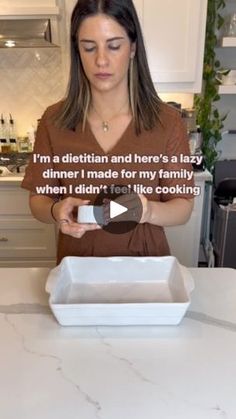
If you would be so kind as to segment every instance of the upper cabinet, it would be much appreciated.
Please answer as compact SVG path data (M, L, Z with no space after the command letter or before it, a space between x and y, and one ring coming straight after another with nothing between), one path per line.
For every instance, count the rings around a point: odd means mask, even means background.
M42 0L38 1L26 0L0 0L0 19L2 15L4 18L16 16L39 15L57 15L59 12L59 8L57 5L57 0Z
M153 80L157 88L158 92L201 92L204 49L207 8L207 0L182 0L180 1L172 0L133 0L141 22L148 58L150 68Z

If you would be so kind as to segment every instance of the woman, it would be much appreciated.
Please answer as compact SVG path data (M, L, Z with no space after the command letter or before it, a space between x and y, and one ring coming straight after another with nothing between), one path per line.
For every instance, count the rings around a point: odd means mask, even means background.
M57 222L60 228L58 244L58 264L64 256L71 255L81 256L144 255L162 256L170 254L163 227L185 223L191 215L193 203L193 195L188 193L156 193L154 188L158 185L169 188L178 184L192 186L192 180L179 179L157 176L161 169L168 173L182 169L192 170L188 164L180 164L179 159L181 155L188 155L189 151L185 130L178 112L160 101L151 80L140 26L135 9L131 0L79 0L74 9L71 20L71 69L67 96L64 100L48 108L42 117L37 134L33 156L21 186L31 191L30 200L31 211L38 220L47 223ZM136 184L141 171L152 172L155 179L144 177L140 183L153 187L153 193L139 195L142 205L142 216L138 225L130 231L115 235L106 231L96 224L83 224L76 222L75 210L80 206L94 203L96 197L95 193L76 193L82 182L89 185L91 179L81 179L82 167L96 171L114 169L119 172L126 167L138 175L128 180L130 185ZM144 165L145 157L134 165L130 164L106 162L104 166L96 161L89 161L88 156L134 156L147 156L148 163ZM58 171L68 171L68 165L65 161L65 154L69 160L69 156L81 156L87 161L77 163L72 160L69 166L72 173L76 172L77 178L56 178L52 175L45 175L52 169ZM150 156L164 156L168 156L159 162L152 160ZM38 193L38 187L53 186L44 193ZM123 184L127 183L127 179L118 178L115 183ZM93 185L101 186L101 179L93 179ZM106 185L114 184L114 179L106 179ZM172 163L171 156L176 156L177 160ZM40 156L49 156L45 160Z

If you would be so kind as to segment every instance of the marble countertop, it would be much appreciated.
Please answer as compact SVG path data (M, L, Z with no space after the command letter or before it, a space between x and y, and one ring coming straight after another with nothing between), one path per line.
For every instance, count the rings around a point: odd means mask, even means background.
M1 418L6 419L82 419L145 419L236 419L236 270L219 268L190 268L195 282L191 305L180 325L176 326L120 327L60 327L48 308L48 297L44 290L49 268L0 268L0 389L0 404Z
M23 179L24 175L24 173L20 173L18 174L14 174L7 176L1 176L0 174L0 186L3 185L20 185Z

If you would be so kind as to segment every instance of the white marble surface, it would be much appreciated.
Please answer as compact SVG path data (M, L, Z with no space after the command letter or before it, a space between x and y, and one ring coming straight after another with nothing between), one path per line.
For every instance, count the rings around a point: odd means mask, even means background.
M24 173L20 173L18 174L14 174L7 176L1 176L0 174L0 186L3 185L20 185L23 179L24 175Z
M48 268L0 268L0 418L5 419L90 419L145 419L236 419L236 271L229 269L203 269L191 268L195 283L191 306L182 322L179 326L139 327L61 327L50 313L44 289Z

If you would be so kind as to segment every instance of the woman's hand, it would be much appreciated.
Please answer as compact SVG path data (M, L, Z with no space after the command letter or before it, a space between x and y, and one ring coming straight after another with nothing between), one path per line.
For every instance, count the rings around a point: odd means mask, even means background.
M143 194L139 194L138 196L141 202L142 206L142 216L140 222L141 223L151 222L148 220L150 220L151 212L150 214L151 208L150 202Z
M190 217L192 212L194 201L193 199L181 198L174 198L170 200L165 202L155 201L151 201L147 199L143 194L139 194L139 198L142 204L142 215L140 223L148 223L164 227L169 226L180 225L186 223Z
M78 206L86 205L90 202L88 200L84 200L77 198L69 197L55 203L53 207L53 216L58 223L61 231L65 234L69 235L76 238L80 238L84 235L86 231L90 231L100 229L102 228L97 224L82 224L77 222L77 215L76 217Z
M55 203L54 204L52 198L44 195L39 195L32 193L30 195L29 202L32 214L38 220L42 222L51 224L53 222L57 222L62 232L76 238L81 238L86 231L96 230L102 228L97 224L81 224L77 223L77 214L78 206L88 204L89 201L80 199L79 198L69 197Z

